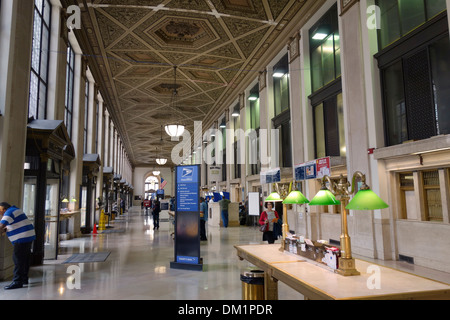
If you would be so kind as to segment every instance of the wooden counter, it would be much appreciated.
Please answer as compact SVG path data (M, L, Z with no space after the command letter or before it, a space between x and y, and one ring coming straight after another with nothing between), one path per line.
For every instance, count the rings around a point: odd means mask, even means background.
M321 300L370 300L379 299L383 300L396 299L443 299L450 300L450 285L387 267L356 259L356 269L362 274L358 276L345 277L335 273L326 266L293 254L279 252L280 244L271 245L253 245L235 246L239 258L250 262L265 272L266 296L266 300L274 300L278 299L277 281L281 281L302 294L308 299ZM375 278L378 274L379 284L378 288L372 288L376 285Z

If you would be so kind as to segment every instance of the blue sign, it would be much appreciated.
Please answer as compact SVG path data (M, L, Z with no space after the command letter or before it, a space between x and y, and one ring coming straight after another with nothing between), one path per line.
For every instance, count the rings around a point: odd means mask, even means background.
M198 184L194 183L195 184L189 183L177 183L177 211L182 212L195 212L199 211L199 189Z
M274 169L263 172L260 173L261 184L269 184L274 183L281 182L281 169L279 168L275 168L277 169Z
M222 201L222 197L220 193L216 193L212 194L214 195L214 202L219 202L221 199Z
M193 270L201 271L203 268L203 263L200 257L200 178L200 165L194 166L181 166L176 168L176 198L175 231L175 260L170 264L171 268Z
M189 166L183 167L185 166L181 167L177 167L177 183L198 183L198 166Z
M311 161L309 162L304 164L296 165L295 168L295 177L296 181L300 181L307 180L316 179L317 177L317 165L316 161Z
M177 211L182 212L199 212L199 183L198 166L183 166L181 167L177 167L177 202Z
M304 166L300 166L295 168L295 180L297 181L301 181L306 180L305 177L305 168Z
M199 264L199 258L197 257L178 256L177 256L177 261L178 263L191 264Z

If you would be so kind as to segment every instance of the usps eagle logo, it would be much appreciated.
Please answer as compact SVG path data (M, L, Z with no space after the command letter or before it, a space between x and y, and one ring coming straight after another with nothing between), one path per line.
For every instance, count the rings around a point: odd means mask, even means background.
M182 177L184 178L193 177L193 169L185 168L184 168L182 173Z

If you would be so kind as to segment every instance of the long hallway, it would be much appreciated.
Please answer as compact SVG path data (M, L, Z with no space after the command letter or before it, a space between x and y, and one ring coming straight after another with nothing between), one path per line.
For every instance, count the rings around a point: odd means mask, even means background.
M138 208L132 208L127 216L120 217L110 225L115 227L105 233L61 242L59 258L55 261L46 261L44 265L30 269L30 284L22 289L8 291L0 290L0 300L9 300L39 299L48 300L97 300L101 299L116 300L241 300L241 292L240 273L253 266L244 261L239 261L233 246L239 244L262 243L261 234L256 227L244 227L223 229L208 227L208 241L201 244L201 250L204 263L204 272L199 272L170 269L170 263L174 258L172 234L174 228L172 222L160 222L160 230L153 230L153 222L151 215L147 216ZM111 252L105 262L62 264L75 253L99 253ZM66 282L71 275L69 267L80 266L81 289L69 289ZM302 296L280 283L280 299L298 299ZM10 282L2 282L1 289Z
M234 245L263 243L257 227L221 228L207 227L208 241L201 244L201 253L204 263L204 272L199 272L169 269L174 257L172 234L174 228L172 222L162 221L159 230L153 230L153 221L151 216L147 216L138 208L132 208L127 215L120 217L110 225L114 227L105 233L61 242L59 258L55 261L46 261L44 265L30 269L30 284L22 289L8 291L0 290L0 300L241 300L241 290L240 273L254 267L245 261L240 261L237 257ZM374 261L374 262L439 281L450 283L450 274L395 261ZM63 264L75 253L111 253L104 262ZM303 296L279 281L279 300L302 300ZM70 289L67 284L74 266L80 271L80 289ZM10 282L1 282L1 289ZM364 260L370 259L359 257Z

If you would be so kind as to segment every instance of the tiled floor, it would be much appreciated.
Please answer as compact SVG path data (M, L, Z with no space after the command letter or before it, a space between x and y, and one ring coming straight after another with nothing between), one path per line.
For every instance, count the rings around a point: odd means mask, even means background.
M61 243L61 253L57 261L49 261L43 266L33 267L30 273L30 286L20 289L6 292L1 289L10 282L0 283L0 300L48 299L57 300L77 299L90 300L96 299L169 300L241 300L240 272L252 268L248 262L238 260L233 245L261 243L261 234L256 227L245 227L222 229L208 227L208 242L202 242L201 249L204 265L204 272L169 269L174 257L172 234L173 230L172 223L162 222L159 230L154 231L151 218L146 216L138 209L132 209L128 215L115 222L113 232L106 234L75 239ZM96 252L112 252L105 262L74 265L61 264L74 253ZM378 263L402 269L406 271L449 283L449 274L399 263L376 261ZM283 283L279 283L279 298L283 300L302 299L302 295L294 291ZM81 289L71 289L67 284L70 272L74 266L79 268Z

